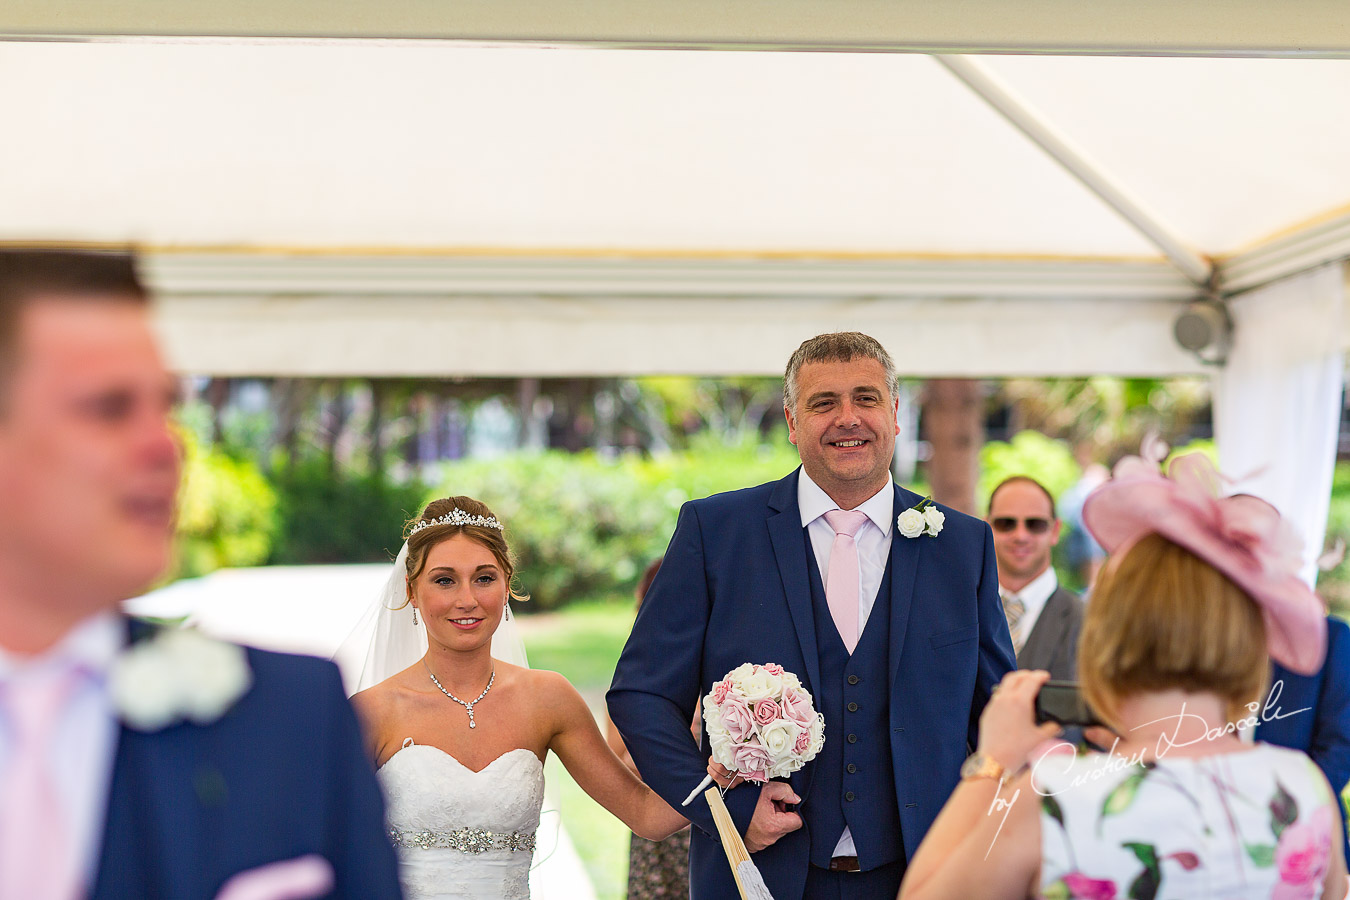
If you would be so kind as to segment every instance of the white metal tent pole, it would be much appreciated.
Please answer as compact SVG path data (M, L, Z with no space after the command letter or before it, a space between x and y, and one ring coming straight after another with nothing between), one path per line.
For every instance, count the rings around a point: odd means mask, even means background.
M936 55L935 59L950 71L1105 202L1163 252L1176 268L1199 287L1209 286L1213 270L1211 263L1193 250L1141 202L1133 197L1083 151L980 62L968 56Z

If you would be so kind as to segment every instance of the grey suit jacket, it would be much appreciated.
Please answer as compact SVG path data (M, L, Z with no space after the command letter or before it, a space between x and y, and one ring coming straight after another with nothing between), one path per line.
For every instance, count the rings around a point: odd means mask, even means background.
M1047 602L1021 651L1017 655L1018 669L1044 669L1050 671L1052 679L1075 681L1077 644L1083 616L1084 606L1078 594L1059 586Z

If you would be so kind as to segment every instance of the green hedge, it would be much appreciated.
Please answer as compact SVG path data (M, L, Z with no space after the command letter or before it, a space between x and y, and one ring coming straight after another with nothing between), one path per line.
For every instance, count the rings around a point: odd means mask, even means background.
M980 452L980 476L977 489L977 501L981 514L987 509L988 499L994 487L1007 478L1016 475L1030 476L1045 486L1058 499L1079 480L1081 471L1068 444L1035 431L1025 430L1013 436L1009 442L993 441L985 443Z
M180 492L175 560L169 579L203 575L218 568L259 565L267 559L277 530L277 495L253 462L234 459L215 448L204 447L189 433L182 433L185 456L183 486Z
M512 455L496 459L457 462L446 467L435 496L470 495L488 504L506 526L508 538L519 560L516 585L533 596L525 611L549 609L577 599L629 593L647 562L663 552L672 534L680 505L687 500L782 477L798 463L794 448L747 444L727 447L704 442L690 450L653 460L633 455L608 460L591 453L571 454L560 451Z
M281 528L269 562L276 564L387 562L399 551L403 523L418 510L427 486L418 481L394 484L376 475L339 468L333 472L323 459L312 459L279 471L274 482L279 495L278 514Z
M1339 462L1335 465L1327 528L1327 543L1334 544L1337 540L1350 543L1350 462ZM1332 611L1350 619L1350 553L1337 565L1329 571L1320 573L1317 584L1317 591L1332 605Z

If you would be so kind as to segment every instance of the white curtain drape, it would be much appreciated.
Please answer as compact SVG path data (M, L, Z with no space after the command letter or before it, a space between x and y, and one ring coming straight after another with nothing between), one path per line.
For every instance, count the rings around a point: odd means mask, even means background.
M1214 421L1221 468L1227 476L1241 479L1229 491L1251 493L1271 502L1298 527L1305 540L1304 578L1311 584L1316 578L1316 560L1323 547L1336 452L1344 374L1341 319L1346 285L1341 263L1337 261L1236 297L1230 306L1234 322L1234 344L1226 366L1213 378Z

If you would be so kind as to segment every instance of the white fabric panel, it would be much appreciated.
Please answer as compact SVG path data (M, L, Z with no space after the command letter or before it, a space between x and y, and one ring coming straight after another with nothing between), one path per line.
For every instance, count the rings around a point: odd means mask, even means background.
M1231 303L1236 339L1227 365L1214 379L1214 420L1222 471L1240 480L1230 491L1251 493L1270 501L1297 525L1305 540L1305 577L1311 584L1316 578L1315 561L1324 543L1340 416L1344 366L1340 342L1345 285L1340 262L1291 277L1239 297Z
M0 239L131 240L156 246L374 250L478 248L689 253L841 253L1157 259L1157 249L933 59L911 54L650 51L463 46L450 43L272 42L0 43L0 98L12 140L0 143ZM1350 118L1325 115L1350 89L1350 60L1094 58L982 57L981 61L1198 252L1218 257L1342 211L1350 197Z

